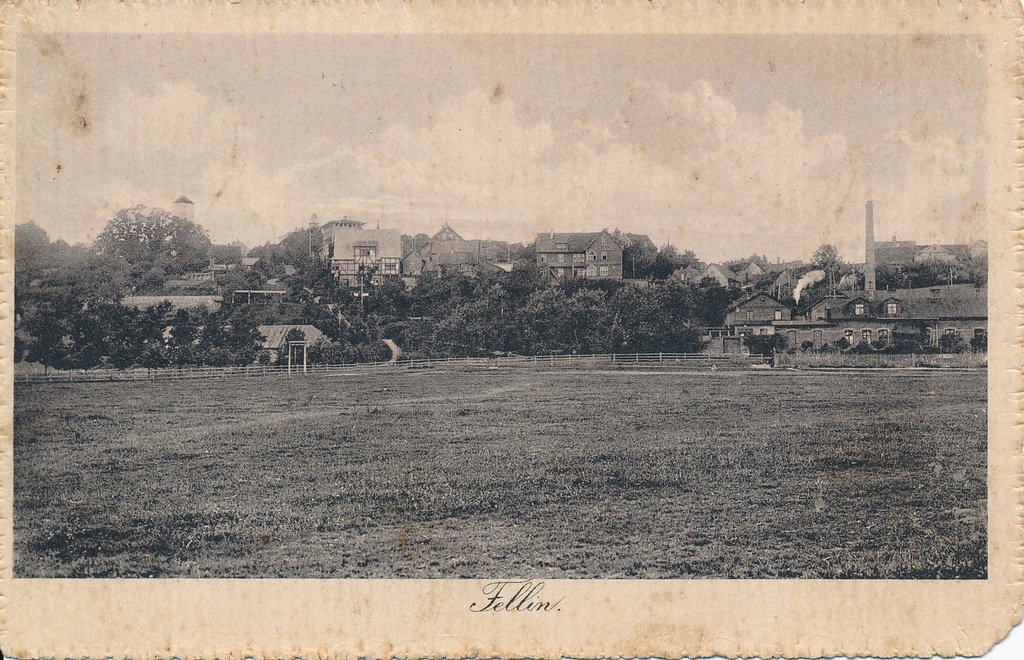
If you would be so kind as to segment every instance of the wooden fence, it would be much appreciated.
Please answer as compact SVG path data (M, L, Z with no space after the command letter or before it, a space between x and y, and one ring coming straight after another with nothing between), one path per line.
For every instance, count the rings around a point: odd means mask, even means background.
M311 375L332 375L370 373L444 367L468 369L531 369L544 368L567 369L623 369L634 368L649 369L712 368L718 369L747 368L753 365L766 365L770 360L759 355L720 355L673 353L637 353L631 354L565 355L411 359L392 362L360 363L327 365L311 364L306 367L292 365L291 369L286 365L257 365L222 367L193 367L150 369L138 368L132 369L52 370L47 373L15 373L15 383L54 382L164 380L242 377L281 377Z

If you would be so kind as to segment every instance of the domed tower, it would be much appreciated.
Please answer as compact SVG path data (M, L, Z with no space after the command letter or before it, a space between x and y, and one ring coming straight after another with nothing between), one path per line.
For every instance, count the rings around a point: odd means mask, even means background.
M194 223L194 203L187 197L183 195L174 201L172 208L172 213L176 216Z

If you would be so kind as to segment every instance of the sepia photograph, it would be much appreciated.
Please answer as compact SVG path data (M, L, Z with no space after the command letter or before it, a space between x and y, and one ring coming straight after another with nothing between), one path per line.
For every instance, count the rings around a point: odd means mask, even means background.
M977 35L254 35L49 33L26 35L19 44L14 286L14 576L28 578L782 578L974 580L987 578L987 402L986 39Z
M0 4L0 406L0 644L6 657L351 660L452 657L947 657L985 654L1019 622L1024 593L1020 484L1024 470L1020 231L1024 224L1020 163L1023 8L1018 0L948 3L749 3L744 0L583 4L554 2L58 3L43 1Z

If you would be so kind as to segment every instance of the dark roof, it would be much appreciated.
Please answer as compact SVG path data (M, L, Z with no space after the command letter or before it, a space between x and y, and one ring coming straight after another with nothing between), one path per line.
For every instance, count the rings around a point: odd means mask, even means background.
M740 308L760 297L764 297L784 308L788 308L790 306L784 303L783 303L773 296L763 291L754 293L732 304L728 309L729 312Z
M183 195L177 198L174 202L175 204L180 203L184 203L193 204L193 202L187 197Z
M809 309L817 308L828 301L829 307L833 312L833 320L844 318L856 318L851 312L853 303L860 302L866 304L871 311L862 316L899 319L978 318L987 318L987 288L968 284L956 284L936 287L909 289L900 289L876 292L876 299L873 304L866 299L863 292L852 292L852 297L842 294L836 297L823 298L812 304ZM894 301L898 304L896 316L886 316L884 307L885 303Z
M629 233L624 232L620 236L620 242L624 248L635 244L650 250L657 251L657 247L648 235L643 234Z
M604 232L572 232L568 233L539 233L536 240L536 252L572 252L576 253L585 252ZM608 234L610 245L618 246L617 242ZM564 250L555 246L563 243L567 246Z
M876 298L884 301L894 299L899 303L897 317L925 319L934 318L982 318L987 317L988 308L987 287L980 287L970 284L956 284L943 286L913 289L899 289L891 291L877 292Z
M434 241L460 241L464 240L459 234L446 223L444 223L441 228L430 239Z

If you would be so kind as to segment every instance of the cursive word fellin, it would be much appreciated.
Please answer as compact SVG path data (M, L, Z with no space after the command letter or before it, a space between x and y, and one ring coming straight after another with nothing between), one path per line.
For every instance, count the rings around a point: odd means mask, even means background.
M540 596L545 586L545 582L535 582L530 579L520 581L497 581L486 584L482 590L487 599L481 605L474 601L470 606L471 612L535 612L560 611L559 605L564 600L564 596L555 601L544 600Z

